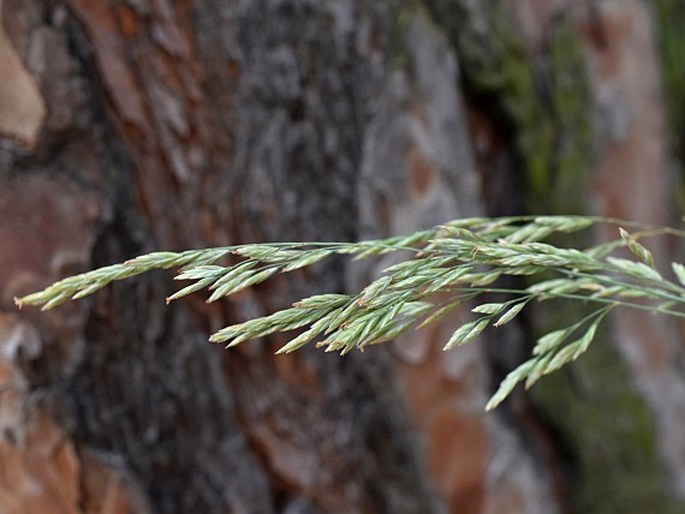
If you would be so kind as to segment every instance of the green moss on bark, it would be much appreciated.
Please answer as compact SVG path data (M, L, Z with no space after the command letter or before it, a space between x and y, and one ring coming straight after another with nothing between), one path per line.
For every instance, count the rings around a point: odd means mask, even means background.
M506 0L472 3L456 0L427 0L436 23L446 32L458 56L462 73L462 84L471 105L485 113L507 136L509 145L527 179L526 206L530 212L585 212L590 170L594 160L593 104L583 46L571 20L563 18L553 22L541 47L533 54L516 26ZM534 401L563 446L564 463L568 465L568 502L571 513L601 514L618 512L668 514L685 511L682 505L675 505L668 495L665 471L659 458L652 416L639 392L634 389L629 368L608 342L599 338L585 357L569 369L544 379L533 390ZM541 330L566 326L581 314L570 309L561 311L539 306L534 325Z
M585 60L582 47L569 20L562 19L552 27L539 52L533 55L512 18L508 2L497 0L472 7L463 2L451 0L428 0L428 6L436 21L446 32L458 54L464 89L472 104L484 112L503 128L528 182L526 204L530 212L578 213L575 198L585 196L585 187L593 153L592 107Z
M655 12L656 26L656 33L658 37L661 57L661 69L666 110L670 129L670 142L679 164L678 185L676 192L676 204L679 213L685 212L685 29L685 3L681 0L655 0L653 7Z
M624 362L606 338L600 335L583 358L568 368L543 379L531 392L535 403L564 446L568 457L569 487L567 491L571 514L612 514L618 512L629 514L672 514L685 511L685 507L670 498L666 489L668 480L658 454L653 416L634 387L630 372Z

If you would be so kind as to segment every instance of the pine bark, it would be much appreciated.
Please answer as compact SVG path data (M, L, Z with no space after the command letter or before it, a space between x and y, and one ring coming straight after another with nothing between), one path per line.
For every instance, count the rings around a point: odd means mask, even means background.
M495 414L482 413L485 401L503 374L522 357L540 320L523 318L492 340L443 355L438 348L462 317L392 344L342 358L311 349L275 358L278 340L255 341L229 351L209 344L206 335L224 325L279 309L307 294L356 289L388 263L353 266L341 259L267 283L228 301L207 305L201 294L165 307L163 299L175 288L169 275L161 272L113 285L92 298L45 313L15 310L11 299L62 277L159 249L180 249L258 241L353 240L408 232L461 216L563 210L580 205L566 200L580 191L600 213L668 222L668 178L658 78L632 87L626 69L657 56L651 14L638 2L610 3L599 12L575 8L572 1L538 2L413 1L207 0L0 0L0 381L0 511L10 513L254 513L607 512L650 506L669 513L685 473L685 459L673 420L683 412L677 394L684 382L675 362L659 361L659 382L645 346L633 340L612 346L623 367L616 374L634 394L621 407L629 427L618 435L646 437L648 446L608 455L586 449L598 440L577 437L550 395L516 397ZM570 376L565 384L574 424L597 418L619 395L597 396L596 405L583 404L583 389ZM625 195L615 175L629 156L661 170L656 181L631 168L637 187ZM674 328L645 324L645 339L658 334L662 354L675 353L679 342ZM595 499L596 462L604 463L615 493ZM647 126L620 118L621 112L647 112ZM613 114L610 127L590 113L598 106ZM591 369L578 375L600 388L603 378ZM618 318L615 333L625 336L634 320ZM610 468L625 455L640 457L623 469ZM633 209L645 186L653 203ZM598 438L613 436L608 423L596 423ZM622 474L642 483L632 493ZM668 247L656 252L667 261Z

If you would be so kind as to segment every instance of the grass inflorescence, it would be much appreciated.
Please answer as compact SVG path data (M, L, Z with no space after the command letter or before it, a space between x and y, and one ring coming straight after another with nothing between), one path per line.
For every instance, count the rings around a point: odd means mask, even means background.
M263 282L276 274L289 272L314 264L336 254L348 254L358 259L409 250L409 258L384 270L382 275L357 294L321 294L306 298L281 311L220 329L209 340L231 347L251 339L301 329L300 333L276 352L289 353L313 341L327 351L347 352L390 340L412 327L421 327L434 323L466 303L471 305L486 293L505 293L508 299L500 302L484 301L471 309L475 317L458 328L445 344L445 351L470 342L490 326L499 327L513 320L531 301L580 301L594 307L590 314L567 327L560 328L537 339L529 359L509 373L485 408L493 409L522 381L527 389L544 376L579 358L589 347L602 320L615 307L634 308L683 318L682 306L685 293L685 265L672 263L675 282L666 278L655 267L651 252L638 241L646 236L669 234L683 236L681 232L670 228L653 229L626 222L583 216L541 216L533 217L479 218L461 219L409 235L355 243L284 243L250 244L177 252L157 252L60 280L41 291L14 300L18 306L39 305L48 310L68 300L82 298L113 282L155 269L179 268L175 279L191 283L167 297L167 303L202 289L209 290L209 303ZM565 248L543 241L554 234L580 231L600 222L619 224L636 230L632 233L620 227L618 239L585 249ZM498 280L505 276L525 276L529 285L519 289L497 287ZM614 255L621 248L627 248L632 258ZM232 265L219 264L232 256Z

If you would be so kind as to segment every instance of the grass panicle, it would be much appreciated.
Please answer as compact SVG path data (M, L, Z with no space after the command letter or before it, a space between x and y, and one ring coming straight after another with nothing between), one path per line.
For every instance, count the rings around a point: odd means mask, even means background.
M357 294L321 294L306 298L279 312L222 328L210 336L210 341L232 347L249 340L284 332L302 330L276 352L289 353L313 342L326 351L345 353L390 340L408 329L433 324L468 303L475 317L465 320L446 342L445 351L473 341L488 327L500 327L511 321L531 303L547 301L576 301L594 307L589 315L567 327L559 328L537 339L529 359L508 374L485 408L494 409L521 381L527 389L544 376L572 362L587 351L603 319L616 306L681 317L685 290L685 265L672 263L673 282L656 269L652 253L639 241L649 236L664 235L685 236L683 232L669 228L657 229L623 221L586 216L521 216L517 217L460 219L409 235L355 243L283 243L251 244L178 252L156 252L61 280L40 291L14 300L18 306L39 305L49 310L71 299L86 297L111 283L156 269L178 268L175 279L191 283L167 297L167 303L203 289L209 290L208 302L216 301L265 281L277 273L289 273L338 254L360 259L402 251L410 257L385 269L382 275ZM599 223L619 224L618 239L585 249L565 248L544 241L555 234L578 232ZM500 278L509 276L525 276L528 286L522 289L496 287ZM493 303L491 293L510 296L507 300ZM627 252L615 255L623 247Z

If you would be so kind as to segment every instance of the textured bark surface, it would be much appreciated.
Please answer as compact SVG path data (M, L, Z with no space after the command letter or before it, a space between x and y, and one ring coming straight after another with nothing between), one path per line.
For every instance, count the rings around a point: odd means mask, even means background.
M63 276L149 251L264 240L349 240L407 232L460 216L582 209L655 223L668 222L672 201L654 15L639 1L460 1L166 0L0 0L0 513L312 513L316 512L429 513L681 512L685 480L685 383L678 329L651 318L615 316L611 338L570 371L543 384L536 395L519 395L492 415L482 409L497 380L521 359L536 329L561 320L541 311L482 342L446 354L438 350L466 312L435 328L377 349L343 358L310 350L274 358L274 341L258 341L228 352L206 343L207 333L233 321L267 313L309 293L356 289L388 263L352 266L336 260L208 307L200 295L166 308L162 299L174 286L164 272L117 284L89 299L46 313L14 310L11 299ZM665 244L654 252L666 264L672 249Z
M374 54L372 31L387 37L380 12L352 5L340 12L305 2L213 2L171 5L167 3L80 1L67 4L12 2L4 4L5 28L49 110L34 150L12 142L4 153L2 216L5 240L16 242L3 252L3 299L68 273L122 259L156 247L178 248L235 241L294 238L349 239L356 236L354 185L362 149L362 132L372 91L384 79L383 58ZM7 451L31 461L2 485L8 503L35 513L25 496L47 503L55 490L66 491L55 509L117 512L97 492L113 480L132 512L427 512L440 504L432 492L387 355L345 359L305 352L291 358L273 359L269 347L258 344L229 354L206 343L206 333L228 320L272 309L316 288L344 289L344 268L336 264L243 297L236 305L207 308L196 300L166 309L161 301L171 281L162 274L118 286L91 300L45 317L30 312L22 322L8 314L4 354L24 389L15 402L16 419L8 419ZM37 451L31 443L32 430L45 430L46 449ZM34 450L45 460L32 466ZM120 467L133 479L117 479Z

